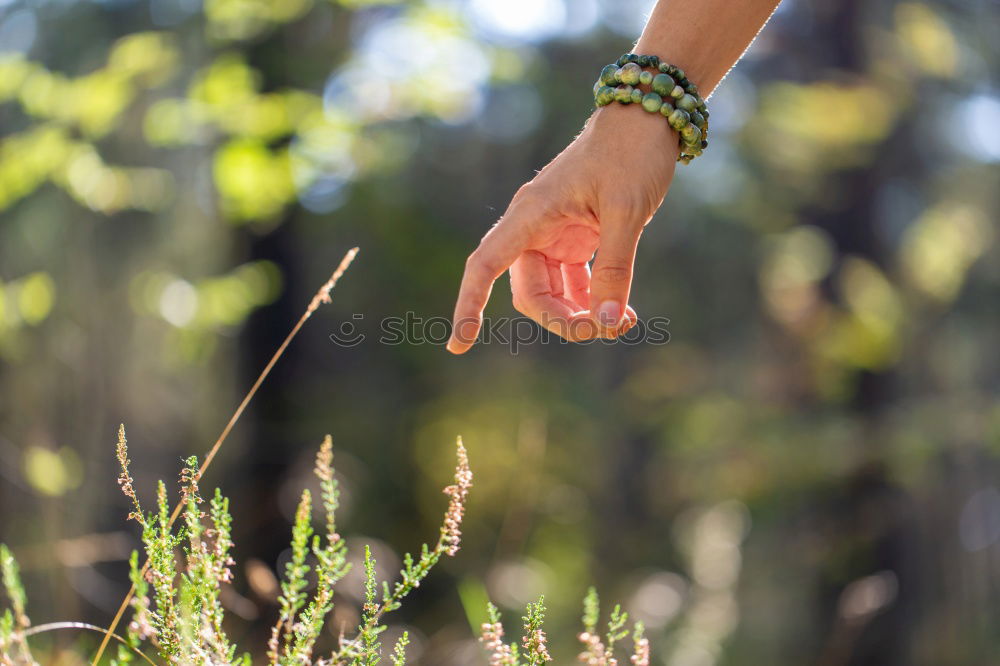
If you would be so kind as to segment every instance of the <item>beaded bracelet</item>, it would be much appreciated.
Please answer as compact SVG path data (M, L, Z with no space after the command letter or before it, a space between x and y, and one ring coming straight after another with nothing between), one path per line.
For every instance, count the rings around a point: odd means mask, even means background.
M637 103L647 112L663 114L671 127L679 133L680 153L677 160L686 164L702 153L708 144L707 139L709 111L695 84L689 81L683 71L675 66L661 62L658 56L639 55L630 53L621 56L616 63L605 66L594 86L594 99L598 107L605 106L615 101L624 104ZM649 86L650 91L644 94L639 85ZM645 69L650 67L656 74Z

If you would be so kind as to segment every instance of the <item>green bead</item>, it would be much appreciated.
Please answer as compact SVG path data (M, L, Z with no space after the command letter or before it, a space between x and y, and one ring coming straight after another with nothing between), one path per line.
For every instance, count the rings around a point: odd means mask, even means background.
M675 109L668 118L669 125L676 130L680 130L689 124L690 117L688 113L681 109Z
M668 74L672 66L667 63L661 62L658 67L658 69L661 73Z
M694 112L697 107L697 102L696 98L688 94L684 94L676 101L676 106L689 112Z
M643 94L641 90L636 88L631 91L631 102L638 104L642 102L643 98Z
M613 82L616 83L621 83L622 72L621 68L617 68L613 75Z
M653 77L651 83L652 90L663 97L668 97L676 84L671 76L661 73Z
M702 133L700 129L693 124L688 123L680 129L681 136L686 144L693 145L697 145L700 149L700 143L702 139Z
M650 85L654 77L652 73L645 70L641 72L639 83L645 85Z
M664 101L662 105L659 110L661 114L665 117L669 117L674 111L674 107L668 102Z
M690 122L696 126L700 129L704 131L707 124L704 117L701 113L695 111L690 113Z
M682 69L678 68L675 67L676 73L671 74L673 75L675 79L687 79L686 75Z
M685 93L682 87L676 84L672 90L671 89L670 96L677 100L681 99L685 94Z
M638 64L630 62L621 68L621 82L625 84L634 86L638 84L642 70Z
M619 67L623 66L629 62L628 58L630 54L623 54L617 61L617 66Z
M623 84L614 89L614 100L620 103L625 104L631 103L631 97L633 90L632 86Z
M606 106L616 99L616 90L609 86L601 86L598 90L595 96L595 101L598 106Z
M651 55L649 58L649 67L656 69L660 66L660 61L659 57L655 55Z
M593 87L593 94L596 95L599 88L601 87L602 83L599 79L598 81L596 81Z
M605 85L611 85L616 83L615 74L618 70L618 66L612 64L608 64L602 70L600 76L600 81Z
M628 55L627 53L628 62L631 63L638 63L639 55L633 53L629 53Z
M644 68L649 66L649 56L645 55L639 55L637 61L636 61L639 66Z
M699 93L698 87L694 83L690 83L685 87L689 95L693 96L698 97Z
M667 73L676 79L681 77L678 74L680 71L676 66L672 65L667 65Z
M652 113L658 112L663 105L663 101L661 96L654 92L650 92L643 97L641 103L644 109Z
M686 77L680 76L678 78L678 84L687 90L691 84L691 83Z

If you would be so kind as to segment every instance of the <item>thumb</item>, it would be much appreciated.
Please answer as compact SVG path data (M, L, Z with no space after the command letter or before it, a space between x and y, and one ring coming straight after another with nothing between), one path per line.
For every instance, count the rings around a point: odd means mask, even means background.
M592 269L590 296L591 311L596 324L605 329L615 329L626 315L633 272L633 267L637 245L642 229L641 225L633 225L623 220L610 220L601 225L599 248Z

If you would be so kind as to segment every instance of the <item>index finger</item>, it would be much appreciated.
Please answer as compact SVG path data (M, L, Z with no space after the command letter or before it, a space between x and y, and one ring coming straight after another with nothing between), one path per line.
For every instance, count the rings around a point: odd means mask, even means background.
M512 220L505 217L484 236L477 248L467 260L454 312L452 334L446 349L455 354L461 354L467 351L474 343L482 324L482 313L488 301L495 280L507 270L525 248L525 242Z

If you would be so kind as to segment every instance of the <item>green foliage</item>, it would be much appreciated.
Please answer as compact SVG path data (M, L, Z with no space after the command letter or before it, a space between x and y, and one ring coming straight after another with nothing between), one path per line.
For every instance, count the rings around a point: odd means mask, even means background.
M404 631L395 644L391 658L393 666L404 666L406 659L405 651L407 646L409 645L409 633Z
M151 625L155 630L157 650L163 658L169 660L180 656L179 616L177 607L178 593L174 586L176 574L176 564L174 550L181 542L181 537L172 533L166 486L163 481L159 481L157 488L157 513L149 515L145 520L142 537L149 563L149 572L155 605L155 609L150 612Z
M627 628L628 615L617 604L610 615L605 645L596 631L600 616L599 599L595 588L590 587L584 599L584 611L582 619L584 630L578 637L584 648L578 656L578 661L595 666L614 666L620 662L614 656L614 644L632 633L633 649L628 663L638 666L650 666L650 647L641 622L637 623L631 631ZM543 628L545 615L544 596L535 603L529 603L523 621L524 632L522 637L523 655L527 661L524 666L541 666L552 659L547 649L547 639ZM488 602L487 611L489 622L483 625L480 639L489 656L491 666L521 666L517 648L503 642L504 631L500 614L496 606Z
M599 620L600 609L599 606L599 597L595 587L590 587L584 599L584 611L582 619L585 631L591 633L595 633Z
M367 136L366 130L384 118L365 118L347 110L324 110L323 96L317 93L327 72L297 85L266 80L265 71L249 65L244 40L265 35L312 12L322 21L330 18L312 0L210 0L191 22L192 33L154 29L137 31L105 46L105 65L81 76L66 75L16 53L0 53L0 104L15 103L32 123L20 131L0 135L0 211L37 191L47 181L64 189L79 206L107 216L129 209L157 214L183 198L184 179L164 168L119 166L106 161L100 140L122 133L121 126L138 125L148 145L164 149L212 143L205 168L212 175L221 213L231 220L246 222L272 221L331 169L339 173L373 171L386 168L372 158L386 141ZM450 115L467 105L462 85L453 91L418 94L427 86L404 85L384 77L394 95L406 97L416 113ZM422 11L420 7L404 7L398 21L414 32L433 33L445 27L459 37L464 27L456 14L444 10ZM193 35L227 45L211 62L203 63L200 49L195 58L181 46ZM362 58L348 58L347 70L368 67ZM417 71L412 78L433 80L433 73ZM338 2L350 9L374 2ZM130 135L131 144L142 144Z
M320 482L325 528L324 535L313 534L311 493L303 491L296 513L291 542L292 557L287 565L279 599L280 613L278 621L273 628L269 648L270 663L281 664L310 663L315 645L321 634L326 618L333 611L334 586L350 571L350 564L346 560L346 543L337 532L335 512L339 504L339 492L332 465L332 441L327 435L318 453L314 471ZM316 589L310 600L304 592L310 570L316 574ZM308 563L310 553L315 561L314 567ZM371 646L374 650L378 641L373 641Z
M134 663L144 641L152 644L165 662L203 666L250 665L250 654L236 655L237 649L224 632L225 610L220 601L222 586L232 581L232 518L228 499L216 488L207 514L201 510L200 475L197 457L186 458L180 475L181 525L175 532L165 483L158 482L156 513L145 514L135 493L130 473L124 429L119 430L117 455L121 468L119 484L134 506L129 517L140 523L148 562L141 568L137 551L130 556L129 578L135 587L131 621L112 664ZM325 528L323 534L313 534L311 493L304 489L296 511L291 538L291 555L281 582L280 611L268 645L269 663L275 666L311 664L318 666L377 666L382 660L383 615L400 607L403 599L421 583L441 557L457 551L464 505L472 479L464 446L458 441L454 484L444 489L450 500L436 546L422 545L419 559L405 553L401 579L393 587L382 581L380 598L375 558L367 544L364 553L364 602L355 639L343 638L327 658L314 659L316 643L333 608L334 588L350 569L344 541L337 532L335 512L339 504L339 492L332 464L332 443L328 435L316 457L315 473L320 483ZM544 630L544 597L526 607L520 648L504 643L501 616L495 605L487 603L488 623L483 625L482 639L494 666L523 666L542 666L551 660ZM26 598L16 562L7 547L0 544L2 582L12 606L0 618L0 651L4 666L35 666L23 634L30 624L25 613ZM600 614L598 592L590 587L584 601L581 661L602 666L614 665L613 645L628 635L627 615L616 605L609 618L605 648L596 632ZM648 666L649 647L640 623L632 631L634 647L631 663ZM404 666L410 636L404 632L394 645L389 658L394 666ZM311 597L306 591L310 572L316 575L316 587ZM181 547L183 559L175 553Z
M11 651L14 644L14 616L10 609L4 609L3 613L0 617L0 650L5 654Z
M607 653L609 656L613 655L614 647L615 643L624 638L629 634L629 629L625 626L628 619L628 613L623 613L619 605L615 605L610 617L606 638L607 648Z
M281 594L279 598L280 613L278 622L274 627L269 645L269 655L273 663L280 663L283 657L287 657L290 651L290 643L295 617L306 601L306 596L303 591L307 584L306 578L312 567L306 562L309 551L309 541L312 534L311 519L311 496L308 490L304 490L297 508L293 525L291 545L292 557L286 565L285 574L281 584ZM279 651L279 642L284 644L284 649Z
M543 604L544 597L540 597L538 602L533 604L529 603L527 607L527 613L523 618L525 635L522 642L525 656L528 660L529 666L541 666L551 659L546 646L546 639L543 629L545 608Z
M20 576L18 564L5 544L0 544L0 573L4 590L11 606L0 615L0 659L4 665L31 666L36 664L27 645L24 632L31 625L26 613L26 596Z
M504 630L500 613L496 606L490 602L487 602L487 611L489 622L482 626L480 640L489 654L491 666L519 666L518 646L504 643Z
M404 567L400 573L401 579L391 588L387 582L382 583L382 598L380 603L376 603L377 584L375 577L375 562L367 546L365 553L365 601L357 640L343 642L340 651L334 654L334 658L353 665L377 664L382 653L377 638L384 629L379 623L383 615L399 608L404 598L417 587L443 555L453 556L457 552L460 535L459 527L464 513L464 507L468 492L472 484L472 473L469 467L466 449L459 437L456 454L457 460L453 484L443 489L450 499L440 530L439 539L432 549L428 544L422 544L420 556L416 561L410 553L405 553L403 559Z
M634 666L649 666L650 658L650 647L648 639L645 636L645 628L643 622L636 622L633 634L633 654L630 660Z
M136 495L130 471L124 428L119 430L117 456L121 469L119 484L133 505L129 517L140 524L148 562L140 568L138 551L131 554L129 577L136 590L131 603L133 618L112 662L116 665L133 663L143 643L149 641L165 662L209 666L250 664L249 654L238 656L224 629L226 614L221 602L222 585L232 582L232 518L228 499L216 488L206 516L199 488L200 473L197 457L186 458L180 476L180 525L175 531L165 483L158 481L155 513L145 513ZM314 664L318 666L376 666L382 659L381 635L386 627L380 622L385 613L398 609L403 599L426 577L442 555L451 555L458 550L459 527L472 477L464 447L459 439L454 484L444 490L451 497L435 547L423 544L419 560L406 553L401 580L392 587L386 582L378 584L375 559L366 545L363 617L354 639L343 638L328 657L316 660L312 657L326 621L334 607L334 587L351 570L346 558L346 544L337 531L335 512L339 504L339 492L332 463L332 443L328 435L317 454L315 473L320 483L325 528L323 534L313 534L311 493L304 489L297 509L291 535L292 555L281 582L280 611L268 645L269 663L275 666ZM0 653L3 666L35 665L23 636L30 623L25 613L25 595L16 562L6 546L0 545L2 580L12 607L0 615ZM390 658L396 666L404 665L409 636L404 633L394 646ZM530 609L528 621L540 630L544 611L540 604ZM316 588L310 596L306 591L310 572L316 575Z
M326 618L333 609L334 586L350 571L350 565L346 560L346 543L336 531L335 512L339 504L339 491L334 475L332 464L332 439L327 435L317 456L315 472L320 481L322 502L325 514L326 533L323 538L315 534L312 541L312 552L316 560L317 589L312 599L302 613L294 631L294 644L291 654L297 655L299 662L310 660L314 646L321 633Z
M27 620L25 612L26 606L26 595L21 581L19 567L10 550L4 545L0 543L0 570L4 589L13 608L14 616L18 619L18 624L27 625Z
M371 553L370 547L366 544L364 557L365 579L365 598L362 610L362 623L359 629L362 652L354 656L351 663L367 666L378 662L380 655L377 651L378 647L378 635L382 627L378 626L377 619L379 608L376 603L377 585L375 566L376 562Z
M139 551L132 551L129 561L129 578L135 589L135 593L130 603L133 610L133 621L128 624L125 643L119 643L117 647L117 654L111 661L112 666L117 666L134 662L134 653L140 649L142 641L152 635L154 631L150 624L149 603L148 591L149 585L139 564Z
M250 664L250 655L235 656L237 649L224 631L225 611L220 600L222 585L231 582L232 517L228 500L216 489L206 516L201 507L198 459L189 457L180 474L181 525L175 532L164 482L158 482L157 512L145 515L133 489L124 430L120 430L117 454L122 470L118 482L135 507L129 517L139 522L149 564L140 569L138 552L130 559L130 577L136 588L126 645L119 648L115 664L134 662L131 650L149 640L165 662L199 665ZM269 663L276 666L312 664L319 666L375 666L383 657L380 636L386 628L380 622L385 613L399 608L404 597L417 587L443 555L457 551L458 528L471 478L465 449L459 440L455 484L445 490L451 499L436 547L423 546L417 562L407 553L401 581L392 587L384 581L380 598L374 557L365 546L365 601L356 638L344 638L326 658L314 659L314 652L327 618L334 609L334 587L350 571L345 542L338 533L335 513L339 504L339 492L332 463L332 442L327 436L319 450L314 471L320 483L324 522L323 534L315 534L312 525L312 496L304 489L296 511L291 538L291 557L280 585L279 614L268 644ZM16 617L23 613L23 595L13 560L4 548L4 582L10 581ZM397 666L405 662L406 634L393 647L391 658ZM14 634L14 622L7 615L0 624L4 641ZM312 573L317 585L311 595L306 591ZM179 559L175 549L182 547L184 556Z

